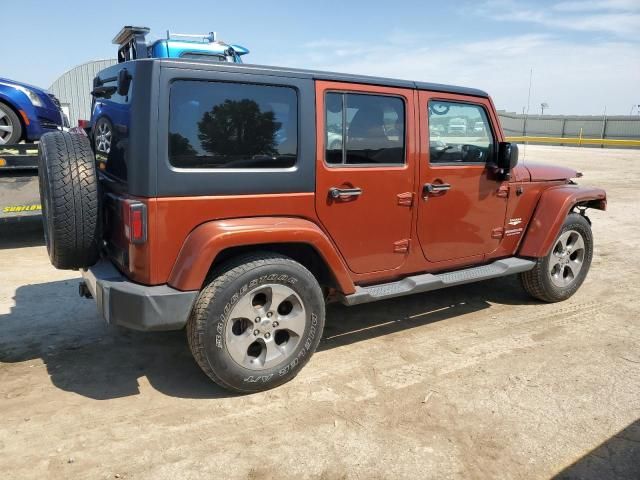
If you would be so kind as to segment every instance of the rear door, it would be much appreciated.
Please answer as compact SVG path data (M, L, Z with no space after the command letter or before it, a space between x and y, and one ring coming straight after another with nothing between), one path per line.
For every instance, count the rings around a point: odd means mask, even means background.
M320 81L316 83L317 125L318 133L316 192L316 209L320 219L352 271L360 274L395 269L402 265L408 252L411 232L415 151L413 91L407 89L379 87Z
M498 124L489 99L433 92L419 91L420 145L419 188L421 192L419 201L417 230L424 257L431 262L456 261L464 260L478 261L498 248L502 237L507 204L508 185L495 174L494 164L499 138Z

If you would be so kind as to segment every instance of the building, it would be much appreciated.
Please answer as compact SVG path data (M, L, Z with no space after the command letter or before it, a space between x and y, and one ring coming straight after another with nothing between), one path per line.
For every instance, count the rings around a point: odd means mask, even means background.
M79 120L86 120L90 119L91 113L91 97L90 93L93 87L93 80L99 71L117 63L117 59L107 59L92 61L77 66L66 72L61 76L49 87L49 91L55 95L60 101L63 109L67 115L71 126L77 126Z

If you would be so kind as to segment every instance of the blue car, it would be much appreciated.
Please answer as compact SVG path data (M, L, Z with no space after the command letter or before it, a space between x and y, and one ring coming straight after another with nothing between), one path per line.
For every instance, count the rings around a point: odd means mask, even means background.
M136 74L136 63L130 60L149 58L185 58L208 62L221 62L242 63L241 57L249 53L248 49L238 45L231 45L218 40L214 32L205 35L179 34L167 32L166 37L152 41L147 39L150 29L146 27L126 26L113 38L113 43L118 45L118 64L101 71L94 80L92 113L88 131L93 143L99 168L106 169L108 164L111 171L123 174L126 169L125 149L128 140L130 97L134 94L127 85Z
M16 81L0 78L0 145L14 144L21 141L32 142L37 140L46 132L62 129L65 125L65 116L60 107L60 102L46 90Z

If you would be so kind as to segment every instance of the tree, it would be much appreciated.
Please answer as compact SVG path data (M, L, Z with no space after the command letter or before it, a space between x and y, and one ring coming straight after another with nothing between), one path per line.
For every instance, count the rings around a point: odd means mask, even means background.
M275 121L275 114L271 111L261 111L259 106L254 100L244 99L239 101L233 100L227 100L223 103L214 106L211 111L205 113L198 125L199 132L198 137L203 148L208 152L214 155L237 156L251 157L255 155L272 155L277 154L275 134L281 126L280 122Z
M182 135L178 133L169 133L169 151L171 157L182 156L195 156L196 154L195 150L191 145L188 139Z

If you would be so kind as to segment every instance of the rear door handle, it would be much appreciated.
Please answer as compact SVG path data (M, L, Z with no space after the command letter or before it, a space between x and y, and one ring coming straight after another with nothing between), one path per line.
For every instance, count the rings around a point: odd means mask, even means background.
M423 187L423 198L425 198L429 195L438 193L445 192L451 189L451 185L446 183L436 184L426 183Z
M329 189L329 196L334 199L338 199L361 196L362 192L362 188L341 188L333 187Z

